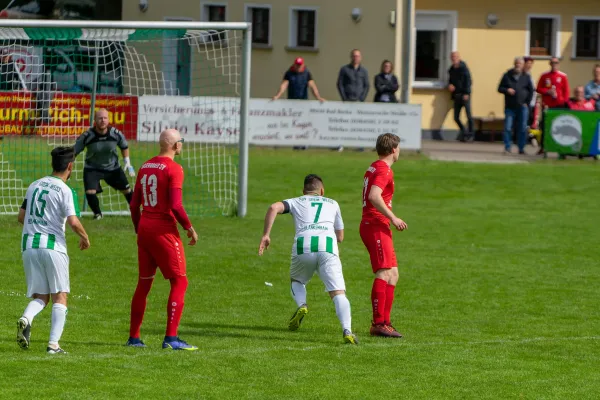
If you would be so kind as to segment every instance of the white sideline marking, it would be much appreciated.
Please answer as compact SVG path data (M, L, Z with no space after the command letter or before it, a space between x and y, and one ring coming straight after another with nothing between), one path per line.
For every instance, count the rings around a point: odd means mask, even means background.
M0 296L15 297L26 297L26 293L10 291L10 292L1 291L0 289ZM68 298L73 299L79 299L92 300L92 298L86 295L76 295L78 294L73 295L69 294Z
M390 339L380 338L381 341L376 343L361 343L357 347L390 347L396 345L406 347L448 346L468 346L479 345L502 344L523 344L537 342L552 342L573 341L600 340L600 336L587 336L583 337L549 338L543 337L516 339L505 339L481 341L449 342L406 342L405 339ZM274 348L246 349L248 353L259 353L271 351L283 350L298 351L298 350L305 351L328 349L332 349L336 346L328 345L317 345L302 348L286 347ZM225 350L205 351L205 353L222 353L233 352L232 350L224 349ZM343 346L346 347L354 347L352 346ZM361 338L359 337L359 343Z
M502 344L522 344L538 342L590 341L600 340L600 336L584 336L582 337L572 337L554 338L540 337L516 339L506 339L464 342L429 342L419 343L403 342L403 339L386 339L382 338L380 342L362 344L355 346L359 349L362 347L367 348L378 347L393 347L396 343L402 347L452 346L453 345L459 346L464 345L468 346L477 345ZM344 345L340 340L339 345L334 344L324 345L318 345L301 348L287 346L281 347L259 348L250 348L244 347L224 349L210 349L202 347L200 342L199 351L190 353L184 351L183 354L196 354L200 356L208 354L257 354L285 350L292 351L335 350L339 351L342 348L356 348L354 346ZM82 352L69 354L69 359L92 358L97 359L124 358L133 358L154 356L160 354L161 356L173 356L179 352L161 350L159 342L148 345L150 349L136 349L131 353L125 352L121 352L117 354L112 352L103 354ZM107 343L110 351L115 350L123 351L123 347L122 343L116 343L112 345ZM29 360L47 360L46 356L18 356ZM147 350L157 350L151 353Z

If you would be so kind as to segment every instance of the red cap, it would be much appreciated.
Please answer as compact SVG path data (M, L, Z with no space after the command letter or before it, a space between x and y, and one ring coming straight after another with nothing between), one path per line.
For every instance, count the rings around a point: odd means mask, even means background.
M295 64L298 65L303 65L304 63L304 61L302 57L299 57L295 59Z

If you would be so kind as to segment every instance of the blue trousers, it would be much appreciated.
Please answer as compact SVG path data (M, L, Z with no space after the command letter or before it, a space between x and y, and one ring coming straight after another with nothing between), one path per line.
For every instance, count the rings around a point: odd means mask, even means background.
M524 105L517 109L505 109L504 141L505 150L510 151L512 142L513 127L515 127L517 138L517 144L520 152L523 152L526 142L526 136L528 116L529 111L527 106Z

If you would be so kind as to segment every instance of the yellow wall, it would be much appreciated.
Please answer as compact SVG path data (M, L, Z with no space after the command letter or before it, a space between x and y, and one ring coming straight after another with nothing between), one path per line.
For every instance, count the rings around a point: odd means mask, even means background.
M370 2L363 0L349 3L344 0L309 0L247 1L233 0L225 1L215 0L214 3L227 3L227 21L244 21L245 4L272 4L272 49L254 49L252 53L251 97L270 98L276 93L285 72L291 65L296 57L302 56L312 74L323 97L332 100L339 100L336 85L337 75L340 67L349 62L349 53L354 48L362 49L364 64L372 78L379 70L381 62L385 59L394 60L394 29L389 23L389 12L395 8L395 0L381 0L377 7L369 7ZM143 13L139 11L137 0L125 0L123 4L123 20L163 20L166 16L175 17L185 16L200 20L201 7L199 0L150 0L148 12ZM317 16L317 32L318 52L299 52L287 50L289 33L289 6L318 7ZM362 19L358 24L351 20L351 10L355 7L362 8ZM368 96L370 101L375 94L372 88Z
M267 1L215 0L215 3L227 3L227 21L243 21L245 3L272 3L272 49L254 49L252 55L251 97L266 98L274 95L285 71L297 56L303 56L324 98L332 100L339 100L335 84L340 66L348 62L349 51L356 46L363 51L363 63L373 78L384 58L394 60L394 28L389 25L389 12L395 8L396 0L383 0L373 7L368 0L359 0L349 3L344 0L289 0ZM474 84L472 100L473 116L486 116L491 113L503 117L503 97L495 91L502 74L511 66L514 57L525 53L526 27L526 14L561 14L561 46L563 61L561 67L569 76L572 86L586 83L590 78L594 61L572 60L572 43L573 15L600 14L589 11L597 8L597 0L546 0L543 7L516 0L497 2L458 0L449 3L441 0L416 0L416 10L446 10L458 12L458 48L471 70ZM317 29L318 52L296 52L285 49L288 44L289 8L291 6L318 6ZM143 14L138 8L138 0L124 0L123 5L123 20L162 20L166 17L187 17L200 20L201 7L199 0L150 0L149 10ZM411 102L423 104L423 129L456 129L450 110L451 105L446 91L432 89L413 89ZM534 67L535 81L548 67L547 60L536 60ZM487 28L485 18L489 12L499 16L499 24L494 28ZM353 7L361 7L364 15L359 23L353 22L349 16ZM374 91L372 87L367 100L372 101Z
M439 0L416 0L416 10L458 10L458 21L457 46L463 59L469 66L473 79L472 110L474 116L486 116L492 112L501 117L503 116L503 96L497 92L497 86L503 73L511 67L515 56L523 56L525 52L526 34L526 14L561 14L561 70L567 73L572 89L577 85L588 83L592 76L592 69L597 61L572 60L572 42L573 16L599 15L597 0L583 0L571 1L545 0L542 6L529 5L534 3L512 0L501 2L491 2L464 0L455 0L451 3ZM450 111L451 106L448 92L440 90L414 89L411 102L423 104L423 129L457 129ZM540 75L549 69L548 60L535 60L533 74L536 84ZM498 26L489 29L485 23L486 15L494 12L499 18Z

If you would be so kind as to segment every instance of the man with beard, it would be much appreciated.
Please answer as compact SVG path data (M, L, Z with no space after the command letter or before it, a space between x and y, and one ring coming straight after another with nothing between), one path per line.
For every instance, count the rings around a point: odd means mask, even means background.
M18 216L19 223L23 224L22 242L22 256L27 285L27 296L32 299L17 323L17 342L22 349L29 349L31 328L34 317L44 309L51 298L53 303L52 310L50 335L47 350L48 354L65 354L59 345L67 314L67 295L70 291L69 270L69 260L65 236L65 223L80 237L79 245L80 251L90 247L88 236L78 218L79 212L75 192L66 185L72 171L75 157L73 147L57 147L51 152L53 173L36 181L29 186Z

